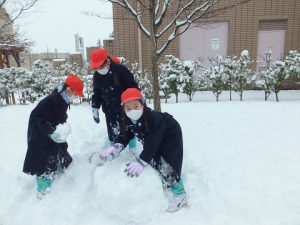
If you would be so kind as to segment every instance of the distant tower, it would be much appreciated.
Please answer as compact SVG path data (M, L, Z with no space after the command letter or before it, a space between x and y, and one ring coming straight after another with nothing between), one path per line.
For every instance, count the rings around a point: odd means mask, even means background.
M75 39L75 44L76 52L81 52L82 54L82 58L85 65L86 60L85 57L84 45L83 38L79 36L78 32L77 34L74 35Z

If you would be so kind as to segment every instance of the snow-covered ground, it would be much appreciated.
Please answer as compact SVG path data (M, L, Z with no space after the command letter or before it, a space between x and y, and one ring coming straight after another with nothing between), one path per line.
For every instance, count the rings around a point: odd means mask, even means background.
M181 103L174 105L174 98L169 99L171 103L161 105L163 109L173 115L181 124L184 137L184 153L183 176L189 198L189 207L175 213L168 213L164 211L167 205L167 200L162 191L160 180L153 169L149 167L137 178L129 178L124 174L125 165L131 158L127 150L118 158L101 167L95 167L89 164L87 158L90 153L99 150L105 145L106 129L102 113L100 125L93 122L90 107L86 105L72 106L68 113L72 131L68 139L69 151L75 160L66 173L55 181L52 192L41 201L36 198L35 183L34 177L21 173L26 150L26 137L28 117L35 104L24 106L17 105L0 107L0 114L0 225L86 225L107 224L120 225L150 224L241 225L300 225L300 143L298 138L300 131L300 91L282 91L280 95L281 102L275 102L273 97L267 102L263 101L263 92L245 92L245 102L234 101L229 103L227 92L221 98L221 103L214 102L214 96L209 92L196 93L195 102L187 103L185 96L181 96Z

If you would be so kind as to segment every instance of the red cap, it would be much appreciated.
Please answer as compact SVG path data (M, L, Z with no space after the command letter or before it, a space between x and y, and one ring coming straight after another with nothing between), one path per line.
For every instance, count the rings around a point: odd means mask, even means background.
M82 80L76 76L72 74L71 74L66 78L65 82L75 93L76 95L80 97L84 97L83 91L84 85Z
M143 96L142 98L142 93L136 88L129 88L127 89L122 93L121 98L121 105L122 105L127 102L133 100L138 99L142 100Z
M119 64L121 63L121 61L118 57L112 56L109 57L116 63Z
M90 59L91 61L90 68L95 69L99 67L104 63L108 56L108 51L104 49L99 49L92 51L90 54Z

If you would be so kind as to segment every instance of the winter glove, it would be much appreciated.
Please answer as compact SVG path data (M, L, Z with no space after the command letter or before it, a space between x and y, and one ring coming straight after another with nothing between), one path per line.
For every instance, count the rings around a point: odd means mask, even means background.
M55 132L53 132L50 136L50 137L54 142L59 143L65 143L66 141L62 139L61 138L59 134Z
M107 148L102 152L99 155L101 160L105 161L109 161L117 157L123 149L123 145L119 143L118 143L114 144L114 145Z
M136 176L139 176L143 170L147 165L148 163L139 158L134 162L130 163L129 162L126 166L128 167L123 171L128 174L126 175L132 177Z
M97 123L101 122L100 121L99 114L99 109L95 108L92 108L92 112L94 121Z

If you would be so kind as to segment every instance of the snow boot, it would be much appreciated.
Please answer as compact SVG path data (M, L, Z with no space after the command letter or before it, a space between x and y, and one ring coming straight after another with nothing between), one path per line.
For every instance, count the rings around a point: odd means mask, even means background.
M37 188L37 198L39 199L43 199L47 193L51 192L52 179L45 177L36 176Z
M169 198L169 205L167 209L168 212L173 212L177 211L182 208L186 206L187 206L188 203L186 194L182 180L181 180L172 187L167 189L167 194Z

